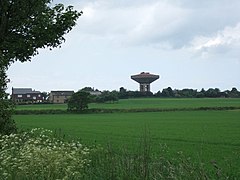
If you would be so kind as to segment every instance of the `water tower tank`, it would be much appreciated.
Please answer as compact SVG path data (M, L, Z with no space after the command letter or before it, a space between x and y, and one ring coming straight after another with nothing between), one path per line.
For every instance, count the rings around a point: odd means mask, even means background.
M150 92L150 84L156 80L159 79L159 75L157 75L151 74L147 72L143 72L141 73L136 75L132 75L131 78L132 79L140 84L140 92Z

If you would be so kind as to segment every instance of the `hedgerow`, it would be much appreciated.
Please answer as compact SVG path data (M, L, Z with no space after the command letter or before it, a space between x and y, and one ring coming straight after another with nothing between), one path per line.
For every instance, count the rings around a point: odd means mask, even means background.
M126 113L145 112L165 112L188 111L213 111L232 110L236 110L240 109L240 107L228 106L224 107L207 107L187 108L147 108L127 109L96 109L98 108L86 109L81 111L73 110L71 111L58 109L40 110L15 110L14 113L16 115L20 115L39 114L82 114L101 113Z

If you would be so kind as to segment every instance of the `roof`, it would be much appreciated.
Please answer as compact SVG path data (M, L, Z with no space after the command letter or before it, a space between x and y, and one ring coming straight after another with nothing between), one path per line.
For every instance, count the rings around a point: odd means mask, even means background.
M75 92L73 91L51 91L52 96L53 95L60 96L70 96Z
M34 90L33 92L32 88L12 88L12 94L28 94L41 93L40 91L36 91Z
M131 78L132 79L140 83L150 83L158 79L159 79L159 75L150 74L149 72L141 72L141 73L136 75L132 75Z
M136 75L132 75L132 77L139 77L143 78L148 77L159 77L159 75L150 74L149 72L141 72L141 73Z

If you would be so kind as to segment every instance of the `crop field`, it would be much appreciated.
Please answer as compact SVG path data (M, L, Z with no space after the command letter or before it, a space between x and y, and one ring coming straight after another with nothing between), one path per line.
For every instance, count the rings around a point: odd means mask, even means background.
M231 174L237 174L240 170L240 99L235 98L193 99L188 99L140 98L138 99L130 99L120 100L114 103L107 103L101 104L91 103L88 108L113 109L148 109L152 108L169 109L174 109L174 111L152 112L127 112L101 113L79 114L62 114L48 114L36 115L32 114L22 115L13 115L19 129L31 129L36 127L40 127L53 130L59 132L67 138L74 139L80 139L82 143L90 146L95 145L99 145L103 147L109 147L109 143L115 149L127 148L134 153L139 148L144 138L147 138L151 147L151 154L157 154L161 153L163 145L166 145L169 156L176 158L181 151L185 157L191 157L191 162L202 163L211 167L211 162L215 162L222 168ZM40 104L38 105L25 105L17 106L17 111L26 110L67 110L67 104ZM235 107L235 110L214 110L196 111L192 109L201 107ZM190 109L187 111L182 111L183 108Z
M56 130L61 129L62 133L73 138L81 139L82 142L89 145L98 144L105 146L109 143L115 147L120 147L137 148L142 136L146 133L151 143L152 151L157 153L161 144L166 144L169 149L169 153L172 155L182 152L187 156L191 157L194 161L208 163L213 160L223 167L225 166L225 161L230 161L232 166L239 169L240 161L240 111L237 110L233 111L188 111L166 112L131 113L87 114L74 114L52 115L15 115L14 117L19 128L24 129L30 129L36 127L42 127L47 129Z
M88 108L95 108L116 109L133 109L144 108L142 109L149 108L162 108L166 109L171 108L189 108L210 107L240 107L240 99L236 98L198 98L200 99L194 98L178 98L180 99L172 98L138 98L134 99L122 99L117 102L113 103L91 103ZM15 108L18 110L59 110L57 109L63 110L67 109L67 105L65 104L36 104L32 105L19 105Z

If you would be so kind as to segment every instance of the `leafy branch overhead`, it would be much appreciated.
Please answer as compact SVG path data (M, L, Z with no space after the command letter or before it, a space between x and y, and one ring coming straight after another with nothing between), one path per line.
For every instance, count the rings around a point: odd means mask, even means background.
M52 0L0 0L0 79L1 77L0 86L0 134L9 134L15 131L16 127L14 122L11 118L12 105L8 102L6 91L8 81L6 72L11 64L17 61L23 62L32 60L30 59L37 54L40 48L54 48L60 46L65 40L64 35L70 31L76 24L77 19L82 15L82 11L80 12L73 9L73 6L64 7L63 4L52 5Z
M53 47L57 47L65 41L64 34L68 33L76 24L76 21L80 15L81 16L83 12L79 12L73 9L73 6L64 7L64 5L60 4L52 5L52 0L1 0L0 4L0 54L3 59L4 59L5 63L4 65L8 65L16 61L20 61L22 62L31 60L31 57L37 54L39 48Z

